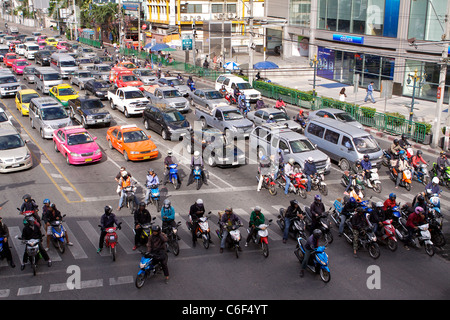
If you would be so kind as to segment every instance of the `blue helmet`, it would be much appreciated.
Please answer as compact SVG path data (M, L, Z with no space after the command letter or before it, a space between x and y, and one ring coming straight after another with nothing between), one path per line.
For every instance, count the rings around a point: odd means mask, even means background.
M396 199L396 194L394 193L390 193L389 195L389 199Z
M401 150L397 153L400 155L404 155L405 153L405 151L403 150Z
M43 204L50 204L51 200L50 202L50 199L47 198L43 200Z
M356 199L354 197L350 197L349 202L353 204L354 203L356 203Z

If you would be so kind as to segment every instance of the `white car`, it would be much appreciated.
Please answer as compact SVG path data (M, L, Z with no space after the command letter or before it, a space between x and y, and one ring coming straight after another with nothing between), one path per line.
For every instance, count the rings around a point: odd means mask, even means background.
M15 47L15 53L19 55L24 56L25 52L25 48L24 44L17 44Z
M246 98L251 102L256 102L261 97L261 93L257 90L253 89L253 88L249 82L235 75L227 74L221 74L216 80L215 85L215 89L220 91L223 85L228 93L233 93L236 86L240 92L245 94Z

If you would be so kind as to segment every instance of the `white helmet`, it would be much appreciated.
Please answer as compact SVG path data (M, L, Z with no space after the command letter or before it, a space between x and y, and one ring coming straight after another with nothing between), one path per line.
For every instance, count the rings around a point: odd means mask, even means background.
M128 172L124 170L121 172L121 176L124 177L126 177L128 173L126 173Z
M196 204L201 205L203 204L203 200L201 199L197 199L196 202Z
M194 153L194 157L197 158L200 156L200 152L199 151L195 151Z
M290 158L289 161L289 162L291 165L295 163L295 159L294 158Z
M433 177L432 182L434 184L439 184L439 178L437 177Z

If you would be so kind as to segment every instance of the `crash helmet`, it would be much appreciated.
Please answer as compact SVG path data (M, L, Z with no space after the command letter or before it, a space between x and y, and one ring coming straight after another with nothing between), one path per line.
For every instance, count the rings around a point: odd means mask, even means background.
M51 203L50 199L47 198L43 200L43 204L45 205L46 204L50 204Z
M422 214L424 213L424 209L422 207L418 206L415 208L415 213L418 214Z
M164 200L163 204L165 208L169 208L171 204L171 201L167 199L165 200Z
M389 199L393 200L396 199L396 194L394 193L390 193L389 195Z
M319 239L320 239L322 235L322 231L320 229L316 229L313 231L313 235L314 239L318 240Z
M439 178L437 177L433 177L432 182L432 184L439 184Z

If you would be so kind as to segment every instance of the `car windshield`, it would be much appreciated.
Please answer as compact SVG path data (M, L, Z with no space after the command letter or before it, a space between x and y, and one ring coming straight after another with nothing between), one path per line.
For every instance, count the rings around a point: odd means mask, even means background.
M5 54L9 52L9 49L0 49L0 53L3 54Z
M93 49L89 48L83 48L83 52L89 52L89 53L93 52Z
M380 147L372 136L364 136L366 137L353 138L353 141L356 148L358 152L363 154L376 152L380 151Z
M105 62L109 62L113 60L111 58L106 56L101 56L103 57L99 57L99 60Z
M64 96L75 95L76 93L76 91L72 88L61 88L63 89L59 89L59 96Z
M73 61L68 60L70 61L61 61L61 66L64 67L76 67L76 62L72 60Z
M181 95L179 91L177 90L171 90L169 91L164 91L163 93L165 98L170 98L181 97Z
M48 74L44 75L44 80L50 81L55 80L61 80L61 76L57 73L50 73L52 74Z
M137 76L131 75L126 75L128 76L124 76L122 77L123 81L129 82L130 81L137 81L139 80L135 77Z
M50 107L42 109L41 114L42 112L42 119L45 120L55 120L67 118L68 116L67 112L61 107Z
M98 67L98 71L103 72L108 72L112 69L110 67L106 66L100 66L102 67Z
M27 61L17 61L15 64L18 66L25 66L29 64Z
M36 70L34 67L26 67L23 72L25 73L23 74L35 74Z
M15 55L7 55L7 59L14 60L12 59L17 59L17 56Z
M95 81L97 82L94 82L93 86L96 88L108 88L110 87L109 83L105 82L101 82Z
M31 51L38 51L39 50L39 46L28 46L28 50Z
M90 78L92 77L91 73L87 72L82 72L84 73L79 73L78 76L80 78Z
M175 122L184 121L185 119L183 115L179 112L170 112L166 113L163 113L163 115L164 119L168 122Z
M236 110L232 110L228 111L224 111L223 114L224 120L236 120L243 119L243 116Z
M344 112L342 113L336 113L335 116L338 120L340 120L344 122L352 122L357 121L349 114Z
M8 118L5 112L0 112L0 122L3 122L8 121Z
M206 99L210 100L219 99L223 99L223 96L217 91L208 91L210 92L205 92Z
M123 133L123 137L124 143L131 143L135 142L144 141L148 140L148 136L141 130L137 131L133 131L125 132Z
M10 76L8 77L1 77L0 80L0 84L10 83L14 83L18 81L17 80L14 76Z
M92 63L91 59L80 59L78 60L79 64L88 64Z
M95 109L102 108L104 107L100 100L94 99L90 100L88 100L83 102L82 107L84 109Z
M170 79L172 80L168 80L168 85L172 86L170 85L172 85L176 86L184 84L179 80L177 79Z
M79 133L75 133L68 135L67 140L68 145L78 145L83 144L90 143L94 141L90 135L86 132L81 132Z
M141 70L139 71L141 76L151 76L153 75L151 71L149 70Z
M136 68L136 65L135 65L131 63L125 63L127 64L122 64L123 67L130 69Z
M274 113L270 114L273 115L273 119L278 122L279 121L289 120L289 118L286 113L282 112L278 112L280 113Z
M6 150L18 148L23 147L25 144L19 134L10 134L12 135L8 135L0 136L0 150Z
M125 92L125 98L128 99L144 98L144 96L142 92L140 91L127 91L129 92Z
M32 93L28 94L24 94L22 97L22 103L30 103L31 99L33 98L37 98L40 96L36 93Z
M55 42L57 41L53 38L47 38L47 42Z
M50 56L52 53L50 51L46 50L47 51L41 51L40 50L39 55L43 57Z
M246 83L238 83L236 84L240 91L241 90L252 89L251 85L250 84L245 82Z
M301 140L290 141L290 143L291 149L293 153L300 153L308 151L311 151L315 149L314 147L309 140L303 139Z

